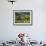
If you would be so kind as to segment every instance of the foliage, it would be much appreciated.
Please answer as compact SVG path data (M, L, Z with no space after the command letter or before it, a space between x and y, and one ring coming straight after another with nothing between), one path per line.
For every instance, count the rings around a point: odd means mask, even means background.
M15 23L30 23L30 12L16 12L15 15Z

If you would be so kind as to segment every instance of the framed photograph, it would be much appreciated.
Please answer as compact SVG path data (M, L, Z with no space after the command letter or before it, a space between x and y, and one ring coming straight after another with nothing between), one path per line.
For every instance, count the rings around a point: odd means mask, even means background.
M13 24L31 24L32 26L32 10L13 10Z

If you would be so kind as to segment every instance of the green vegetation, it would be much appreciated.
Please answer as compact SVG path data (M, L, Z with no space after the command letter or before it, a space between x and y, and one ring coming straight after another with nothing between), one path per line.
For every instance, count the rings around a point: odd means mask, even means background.
M30 23L30 12L16 12L15 15L15 23Z

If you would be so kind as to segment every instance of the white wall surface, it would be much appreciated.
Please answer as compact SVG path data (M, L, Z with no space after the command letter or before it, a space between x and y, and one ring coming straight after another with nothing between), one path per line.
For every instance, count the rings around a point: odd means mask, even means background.
M46 39L46 0L17 0L16 3L15 2L13 6L10 2L7 1L9 0L0 0L0 41L3 40L15 40L15 38L16 38L18 33L20 32L24 32L30 34L32 39L35 40L40 41L41 40L45 41ZM13 23L13 9L16 10L14 9L19 10L33 10L33 25L31 26L14 26Z

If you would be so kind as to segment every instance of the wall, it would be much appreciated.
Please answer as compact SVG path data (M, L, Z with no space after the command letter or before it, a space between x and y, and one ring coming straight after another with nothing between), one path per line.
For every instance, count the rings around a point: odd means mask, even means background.
M41 40L45 41L43 40L46 40L46 1L44 0L17 0L16 3L15 2L13 6L10 2L9 2L6 0L0 0L0 38L1 42L3 40L7 41L5 40L15 40L15 38L16 38L18 33L20 32L24 32L30 34L32 39L35 40L40 41ZM31 26L14 26L13 23L13 9L16 10L14 9L18 10L22 10L20 9L24 10L28 9L26 10L31 10L32 8L33 12L33 25Z

